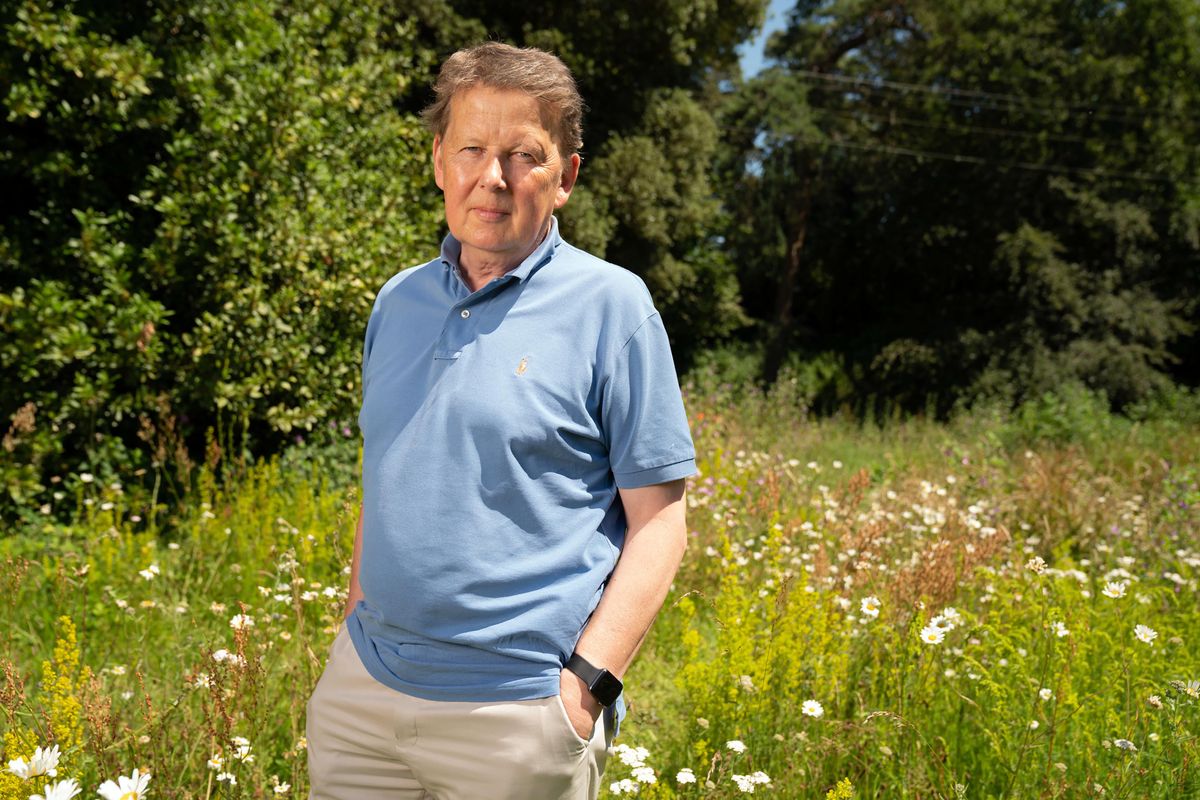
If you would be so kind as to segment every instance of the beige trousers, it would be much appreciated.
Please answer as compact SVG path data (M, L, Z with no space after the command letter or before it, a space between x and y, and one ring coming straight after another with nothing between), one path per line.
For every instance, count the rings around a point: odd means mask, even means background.
M306 730L312 800L591 800L597 796L612 732L605 713L588 742L577 735L559 697L495 703L429 701L399 693L379 683L365 670L344 627L336 637L325 669L308 703Z

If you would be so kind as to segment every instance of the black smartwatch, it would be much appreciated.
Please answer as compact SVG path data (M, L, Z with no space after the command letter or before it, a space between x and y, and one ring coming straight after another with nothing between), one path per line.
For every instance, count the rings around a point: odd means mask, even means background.
M580 677L588 687L589 691L603 707L611 707L619 697L623 689L623 684L618 678L606 669L595 667L577 653L572 655L564 667Z

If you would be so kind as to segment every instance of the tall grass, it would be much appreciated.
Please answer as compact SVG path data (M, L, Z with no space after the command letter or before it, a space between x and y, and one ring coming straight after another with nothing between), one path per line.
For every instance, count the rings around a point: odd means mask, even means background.
M915 419L872 423L806 419L795 396L716 388L688 396L701 471L688 488L690 549L665 608L627 680L630 711L606 776L605 796L728 798L750 792L792 798L1182 798L1199 796L1200 609L1197 605L1200 431L1185 426L1087 417L1050 436L1038 416L976 413L944 425ZM341 616L357 498L356 487L294 455L253 467L235 481L218 482L203 468L195 495L164 524L130 501L120 485L69 477L82 511L68 524L47 521L0 540L0 654L5 763L56 742L63 750L56 779L0 773L0 800L23 800L54 780L75 776L89 793L102 781L138 768L152 773L151 796L170 798L305 796L304 706Z

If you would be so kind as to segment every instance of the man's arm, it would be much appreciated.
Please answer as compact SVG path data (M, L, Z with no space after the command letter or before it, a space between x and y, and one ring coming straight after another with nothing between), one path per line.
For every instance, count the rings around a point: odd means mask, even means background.
M359 582L359 574L361 555L363 527L363 514L361 503L359 512L353 549L348 595L344 613L344 619L348 617L358 603L364 596Z
M620 491L628 528L623 549L600 602L578 641L575 651L593 665L604 667L620 678L624 675L661 607L683 557L687 539L684 496L685 480ZM572 672L563 669L560 679L563 703L576 730L583 738L589 738L601 708L582 680Z

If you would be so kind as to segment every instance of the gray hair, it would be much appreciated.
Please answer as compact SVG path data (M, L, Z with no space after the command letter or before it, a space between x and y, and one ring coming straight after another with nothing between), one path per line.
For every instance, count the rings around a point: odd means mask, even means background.
M434 102L422 111L422 117L427 127L437 136L444 136L449 122L451 101L458 92L479 86L505 90L517 90L527 93L537 100L549 122L547 129L564 157L578 153L582 146L582 126L583 102L573 77L566 65L554 54L535 48L518 48L499 42L487 42L454 52L443 64L433 87L436 95Z

